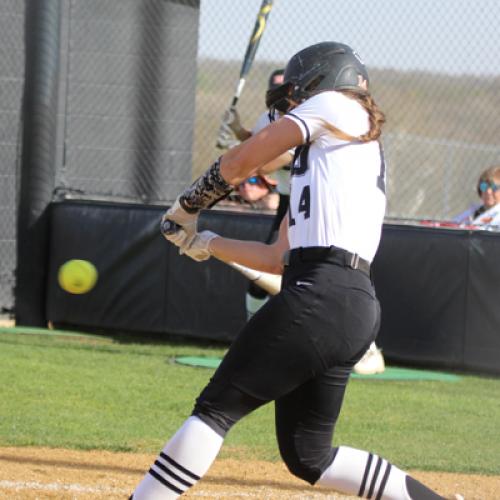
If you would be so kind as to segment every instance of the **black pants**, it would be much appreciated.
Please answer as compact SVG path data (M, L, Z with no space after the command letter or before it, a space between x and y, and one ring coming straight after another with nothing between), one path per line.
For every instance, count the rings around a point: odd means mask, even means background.
M236 338L216 372L197 400L194 413L223 435L239 419L265 403L275 400L276 431L282 457L292 472L313 484L333 460L332 439L334 429L341 407L347 382L353 366L362 356L377 334L380 312L371 279L361 271L325 262L301 262L287 267L284 274L282 291L267 302L246 325Z

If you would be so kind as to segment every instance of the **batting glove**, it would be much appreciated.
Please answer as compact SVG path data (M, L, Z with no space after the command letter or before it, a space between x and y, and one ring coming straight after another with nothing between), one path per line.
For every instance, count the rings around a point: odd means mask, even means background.
M190 237L182 228L174 234L164 234L166 239L176 245L179 249L179 254L183 255L184 254L196 261L199 262L207 260L211 257L211 252L209 246L212 239L220 235L207 230L200 233L196 233L194 237Z
M182 227L189 237L192 239L196 233L197 229L197 224L199 213L190 213L185 210L181 205L179 201L179 197L178 196L174 203L167 211L162 218L162 222L166 219L173 221Z
M225 111L223 118L223 124L227 126L234 134L237 138L243 130L243 128L241 124L241 120L238 111L235 109L229 109Z
M219 237L219 235L211 231L206 230L196 234L194 239L191 242L188 248L184 250L184 253L194 260L198 262L208 260L211 256L210 243L214 238Z

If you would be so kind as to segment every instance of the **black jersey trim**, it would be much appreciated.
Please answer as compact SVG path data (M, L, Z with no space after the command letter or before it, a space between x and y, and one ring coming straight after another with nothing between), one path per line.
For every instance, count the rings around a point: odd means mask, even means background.
M309 143L310 141L310 132L308 127L305 121L301 118L293 113L288 112L287 115L291 116L298 120L302 123L305 128L306 132L306 138L305 143Z

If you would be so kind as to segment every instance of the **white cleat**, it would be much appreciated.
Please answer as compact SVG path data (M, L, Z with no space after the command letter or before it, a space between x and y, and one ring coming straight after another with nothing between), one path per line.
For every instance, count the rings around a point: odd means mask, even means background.
M377 348L377 347L374 341L368 349L361 359L355 364L354 369L354 373L362 375L367 375L381 373L385 372L385 362L382 353L381 349Z

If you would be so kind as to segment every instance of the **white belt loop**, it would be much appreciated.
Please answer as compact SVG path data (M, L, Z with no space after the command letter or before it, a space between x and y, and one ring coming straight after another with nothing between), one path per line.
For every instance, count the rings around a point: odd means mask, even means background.
M358 254L351 254L350 265L351 268L354 269L358 269L359 265L359 262L360 258Z

